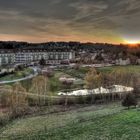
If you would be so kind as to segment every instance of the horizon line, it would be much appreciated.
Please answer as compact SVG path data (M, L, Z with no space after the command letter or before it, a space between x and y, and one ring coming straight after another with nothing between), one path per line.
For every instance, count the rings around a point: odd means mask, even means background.
M99 44L105 44L118 45L140 45L140 43L133 44L125 43L116 43L102 42L98 42L84 41L86 42L82 41L84 42L80 41L71 41L73 40L65 41L55 41L51 40L53 41L49 41L35 42L30 41L16 40L0 40L0 42L16 42L20 43L21 42L31 44L43 44L51 42L57 42L55 43L63 42L67 43L72 42L81 43L82 44L86 43Z

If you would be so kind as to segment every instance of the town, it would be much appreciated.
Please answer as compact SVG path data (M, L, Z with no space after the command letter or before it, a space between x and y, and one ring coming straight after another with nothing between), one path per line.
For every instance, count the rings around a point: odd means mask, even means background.
M69 42L71 43L63 42L58 42L39 44L32 44L16 42L1 42L0 45L0 65L21 64L31 64L39 62L39 60L43 59L45 60L47 64L53 65L62 64L78 63L87 65L94 64L96 65L94 66L104 66L117 65L121 65L140 64L140 60L138 55L133 52L128 53L127 50L128 50L128 46L121 46L108 44L85 44L81 44L77 42ZM138 49L140 49L140 46L137 46L135 52L138 52ZM110 49L112 49L113 50L108 50L108 45L109 45ZM114 54L115 53L113 52L117 50L119 51Z
M0 0L0 140L140 140L140 17L140 0Z
M107 122L113 117L117 118L116 114L121 115L121 112L128 117L128 121L132 119L130 113L133 112L136 118L139 109L140 85L140 57L139 45L132 48L128 45L120 45L89 43L67 42L52 42L37 44L38 43L15 42L0 42L0 132L0 139L8 138L19 139L42 139L42 136L49 138L58 136L63 139L62 137L70 137L64 134L62 129L59 136L57 127L63 126L73 128L69 123L69 121L77 126L81 124L81 121L86 128L87 124L87 120L92 128L93 126L101 128L99 124L92 125L92 120L89 119L99 117L101 124L105 122L100 118L108 117ZM119 130L120 125L124 130L123 123L118 124L119 122L113 121L113 125ZM48 135L48 129L52 135L51 127L55 127L57 133L52 136ZM66 131L73 136L73 132ZM95 128L92 137L95 137ZM109 124L105 124L104 129ZM77 129L82 131L81 127ZM25 130L21 128L25 126Z

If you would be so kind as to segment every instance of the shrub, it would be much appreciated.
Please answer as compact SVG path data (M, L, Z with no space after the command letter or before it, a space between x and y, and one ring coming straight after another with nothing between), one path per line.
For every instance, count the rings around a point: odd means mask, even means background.
M16 77L22 77L22 72L17 72L16 75Z
M130 93L132 94L127 94L123 101L122 100L122 105L126 107L128 107L129 110L130 106L136 106L137 105L137 101L135 96L133 95L135 94Z
M12 108L11 116L13 119L19 117L24 116L28 114L30 108L27 106L20 106Z
M10 93L5 93L5 92L1 94L0 97L0 103L2 107L6 107L9 106L9 99Z
M0 115L0 126L4 126L5 125L9 122L10 118L9 114L5 114L7 115Z

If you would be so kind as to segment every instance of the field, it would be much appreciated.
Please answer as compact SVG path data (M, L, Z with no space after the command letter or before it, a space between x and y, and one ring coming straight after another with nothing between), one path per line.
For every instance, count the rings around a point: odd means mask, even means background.
M130 65L128 66L116 66L108 67L98 68L96 69L100 72L106 73L110 73L114 70L125 69L123 70L129 71L133 73L140 73L140 65Z
M49 78L48 79L49 88L51 92L55 92L56 94L56 92L65 90L66 88L59 80L59 79L61 76L65 76L71 78L76 78L76 79L78 78L74 76L76 75L72 75L67 72L69 70L58 70L60 71L56 70L58 71L54 71L54 76ZM83 82L80 78L80 82L74 82L72 86L71 84L70 90L71 89L81 88L81 83L83 83Z
M86 74L89 70L91 68L87 67L81 67L78 69L67 68L56 70L55 69L54 74L53 76L48 78L48 82L47 87L50 93L55 95L56 93L60 91L64 91L65 89L65 87L60 83L59 79L62 75L65 76L75 78L80 80L80 82L74 84L69 88L72 89L79 89L83 88L84 84L84 78ZM140 73L140 66L133 66L129 65L131 66L118 66L108 67L96 68L97 71L103 73L110 73L115 70L122 68L127 71L129 71L133 73ZM27 69L21 72L17 72L14 74L13 74L0 78L0 81L5 80L11 80L19 78L22 78L25 74L29 74L30 73L30 69ZM31 80L26 80L21 82L26 89L29 90L31 87Z
M114 66L108 67L96 68L97 71L103 73L110 73L114 71L115 70L123 69L124 70L129 71L133 73L140 73L140 66L138 65L131 65L127 66ZM66 69L60 70L70 75L75 77L84 79L85 74L89 71L90 67L81 67L78 69Z
M48 79L49 86L50 92L55 93L59 91L63 91L65 89L62 84L58 80L60 76L65 75L65 76L77 78L81 80L82 81L77 84L75 84L70 88L72 89L76 89L83 88L84 80L84 78L86 74L89 70L91 68L87 67L80 67L79 69L75 69L69 68L62 69L55 71L54 72L54 76ZM140 73L140 66L133 66L129 65L131 66L118 66L108 67L96 68L97 71L103 73L110 73L114 71L115 70L123 69L127 71L129 71L133 73Z
M139 140L140 138L140 112L138 109L124 110L119 103L112 103L114 104L92 106L73 109L69 111L64 112L54 113L47 115L47 111L44 110L41 114L29 116L21 119L15 120L0 130L0 135L1 139L8 140L14 140L19 139L26 140L30 139L31 140L66 140L86 140L84 139L93 140Z

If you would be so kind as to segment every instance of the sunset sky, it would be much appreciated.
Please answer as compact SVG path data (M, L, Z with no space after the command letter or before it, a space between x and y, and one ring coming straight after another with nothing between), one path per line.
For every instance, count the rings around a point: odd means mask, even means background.
M93 42L121 43L131 43L140 42L140 0L0 0L0 40L12 40L21 41L36 42L59 41L70 41Z

